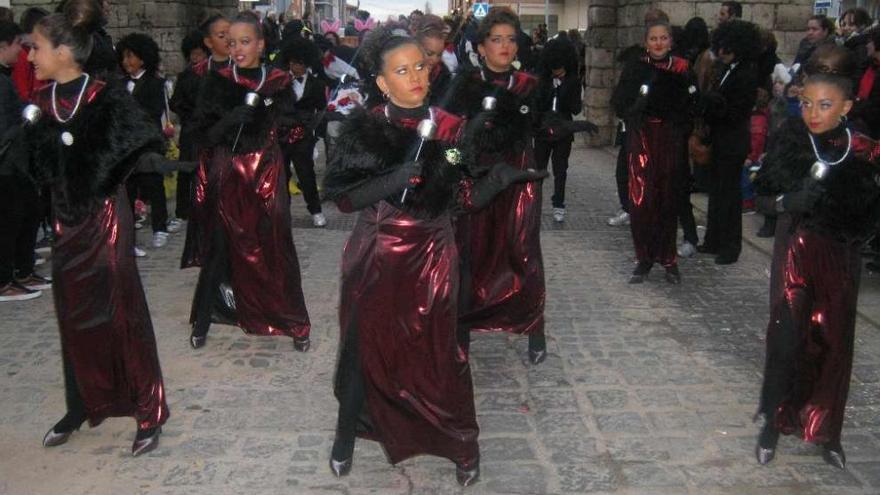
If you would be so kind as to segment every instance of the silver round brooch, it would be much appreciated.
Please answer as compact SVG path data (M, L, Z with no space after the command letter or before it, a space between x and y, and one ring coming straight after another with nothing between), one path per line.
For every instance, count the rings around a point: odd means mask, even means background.
M61 134L61 140L64 145L68 146L72 146L74 143L74 137L70 132L66 131Z

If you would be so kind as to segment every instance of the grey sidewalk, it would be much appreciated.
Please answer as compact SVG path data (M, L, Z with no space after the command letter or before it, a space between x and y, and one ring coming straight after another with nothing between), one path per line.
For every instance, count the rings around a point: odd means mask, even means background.
M312 352L296 354L289 339L249 337L230 327L214 327L205 348L194 352L187 346L189 305L198 272L177 270L183 234L175 235L168 247L139 262L154 319L171 412L159 449L141 459L129 457L135 422L115 418L94 429L84 428L62 447L46 450L39 445L43 434L64 412L58 336L50 294L30 302L0 306L0 493L19 494L240 494L397 494L410 493L535 494L592 493L647 494L880 494L880 330L863 319L858 320L855 367L843 439L850 470L841 472L823 464L817 448L783 437L776 462L766 467L757 466L752 455L757 428L752 423L760 380L767 309L767 255L748 245L739 264L721 268L705 257L682 261L682 286L668 286L656 272L644 286L627 285L633 254L628 230L607 227L603 221L615 208L613 159L606 151L575 148L569 180L569 218L563 226L553 224L546 204L543 243L548 286L547 310L550 356L539 368L525 364L526 339L487 335L476 336L472 352L483 466L482 482L464 491L456 485L451 462L424 457L389 466L377 444L359 441L350 478L332 478L326 465L337 411L331 388L337 345L336 316L340 253L353 218L330 210L327 230L312 229L300 197L294 198L295 240L303 271L304 287L314 327ZM866 273L863 284L878 283Z

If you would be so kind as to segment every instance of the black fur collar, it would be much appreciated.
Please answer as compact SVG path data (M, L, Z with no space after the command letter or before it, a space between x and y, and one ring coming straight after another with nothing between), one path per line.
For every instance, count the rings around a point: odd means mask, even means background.
M350 190L371 179L389 173L402 163L413 159L419 140L416 130L389 123L383 113L361 109L352 114L343 124L341 134L327 167L324 183L324 192L326 199L339 200ZM445 155L451 145L436 141L427 141L423 147L420 158L423 164L423 183L416 188L412 197L403 208L409 213L421 218L436 217L454 206L456 186L462 177L460 165L449 164ZM389 198L389 202L398 206L395 198Z
M72 224L79 221L92 211L105 198L115 193L116 189L131 172L137 159L144 152L151 151L163 153L165 145L164 138L149 117L123 88L109 86L96 82L89 93L95 93L84 100L76 116L66 124L59 123L51 114L50 87L43 88L35 98L42 108L44 117L36 124L25 129L25 140L32 154L30 174L38 184L55 184L53 201L56 206L56 212L65 223ZM62 133L69 133L74 141L69 147L62 142Z

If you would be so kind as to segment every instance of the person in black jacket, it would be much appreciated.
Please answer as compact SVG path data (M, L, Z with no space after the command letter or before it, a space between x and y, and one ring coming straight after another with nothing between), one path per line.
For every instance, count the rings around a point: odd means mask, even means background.
M120 65L127 75L125 87L139 105L149 116L158 129L162 130L162 117L166 107L165 81L158 76L159 50L155 41L146 34L134 33L123 37L117 45ZM163 174L151 172L132 174L127 183L129 199L133 206L138 195L151 204L151 220L153 233L152 246L157 249L167 245L169 233L167 209Z
M280 62L282 69L287 68L292 78L292 90L295 98L289 99L280 119L279 141L284 155L285 169L289 179L291 175L290 165L291 161L297 177L297 186L301 191L315 227L324 227L326 222L317 188L314 158L315 147L317 140L315 132L320 124L319 119L327 104L327 85L308 68L317 63L319 51L315 44L301 37L295 37L285 42L280 55Z
M203 42L204 34L197 30L187 35L182 42L181 51L188 63L187 67L178 74L174 90L169 102L170 109L177 114L181 124L181 128L179 140L179 161L197 161L197 139L193 131L192 119L198 95L201 77L192 69L211 54ZM178 219L185 220L189 218L192 199L193 173L178 172L177 180L176 203L175 215Z
M554 179L554 192L552 197L553 217L556 222L564 222L565 212L565 189L569 157L572 149L573 135L569 133L558 133L558 126L552 125L561 121L573 121L573 116L582 112L582 104L580 82L578 75L577 52L573 44L566 39L553 39L546 44L542 54L542 63L537 101L537 111L544 112L542 119L542 126L535 138L535 158L538 169L546 169L552 155L552 168Z
M3 207L0 211L0 302L32 299L41 296L41 290L51 288L51 281L34 273L34 249L41 213L39 196L35 187L22 172L26 165L28 158L20 146L21 112L24 105L19 98L11 78L12 67L17 60L21 49L20 40L21 30L15 23L0 20L0 134L3 138L0 147L0 190L3 200Z
M713 32L712 48L719 60L719 66L710 89L702 94L700 104L705 122L710 128L710 139L713 145L708 210L707 228L703 243L696 249L702 253L716 255L715 262L722 265L736 263L741 252L742 232L741 169L748 154L750 142L750 115L757 96L757 72L752 57L759 53L759 34L755 25L745 21L734 20L724 23Z

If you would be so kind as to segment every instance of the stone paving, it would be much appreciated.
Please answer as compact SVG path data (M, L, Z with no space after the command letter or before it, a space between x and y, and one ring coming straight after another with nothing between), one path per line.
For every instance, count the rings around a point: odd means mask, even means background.
M464 490L455 485L453 464L424 456L390 467L376 443L358 442L352 474L343 480L332 477L326 465L337 414L331 386L337 347L337 297L341 248L353 219L328 208L329 226L324 231L311 228L300 198L294 198L295 240L303 270L305 292L314 327L312 352L295 353L289 339L250 337L231 327L214 327L205 348L194 352L187 346L189 304L198 272L177 270L183 234L175 235L168 247L139 262L155 324L171 412L159 449L137 460L129 455L135 424L128 418L110 419L96 429L83 428L64 446L46 450L39 445L44 432L64 413L59 344L51 297L0 307L0 493L17 494L391 494L559 494L582 493L655 494L880 494L880 330L862 318L858 324L855 365L843 441L849 460L847 472L824 465L817 448L783 437L776 462L760 468L752 456L757 428L752 422L760 382L767 308L767 254L747 246L738 265L719 268L707 257L682 262L683 286L668 286L657 272L642 286L627 285L633 257L628 230L609 227L603 221L614 210L613 157L604 150L575 148L569 180L569 217L563 226L553 224L545 207L543 243L548 286L547 319L550 356L539 368L526 364L526 340L500 335L475 335L472 352L483 469L481 483Z

